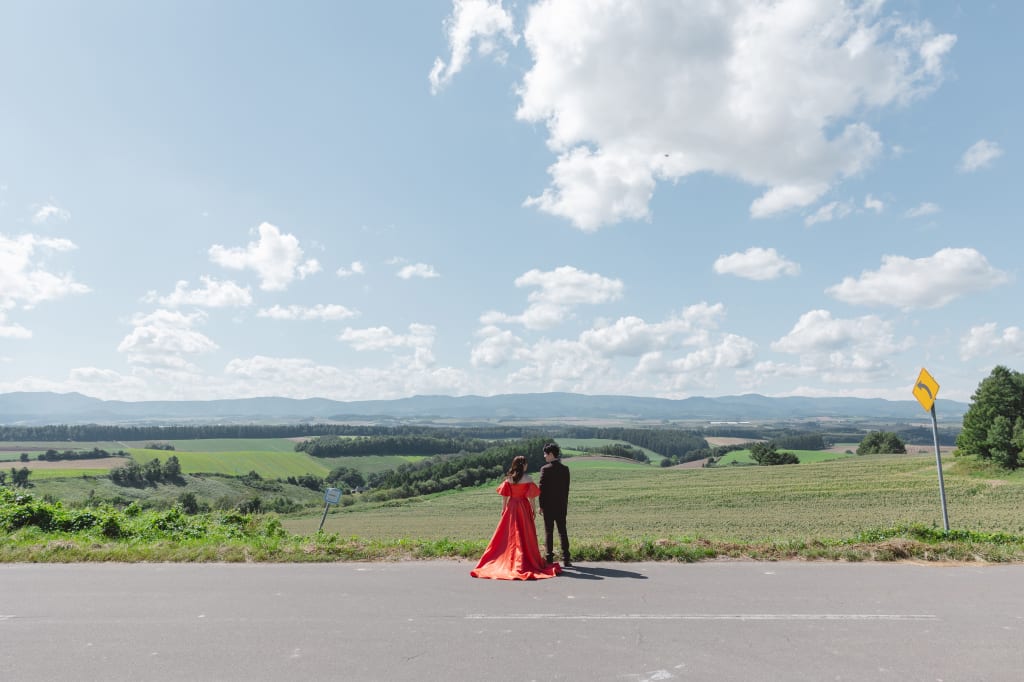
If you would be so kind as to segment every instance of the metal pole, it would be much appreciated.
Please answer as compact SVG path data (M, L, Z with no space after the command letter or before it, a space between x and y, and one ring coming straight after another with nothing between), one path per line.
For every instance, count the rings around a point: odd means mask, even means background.
M318 528L318 533L321 532L323 526L327 515L330 504L325 502L325 506L322 518L320 524ZM941 470L940 475L941 477ZM947 529L948 531L948 524Z
M933 404L930 411L932 420L934 442L939 484L944 528L947 533L950 529L947 508L940 451L937 428L937 419L934 404Z

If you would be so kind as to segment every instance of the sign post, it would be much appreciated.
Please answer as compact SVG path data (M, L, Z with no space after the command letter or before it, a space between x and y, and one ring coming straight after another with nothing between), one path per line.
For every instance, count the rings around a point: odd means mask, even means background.
M932 422L934 442L944 528L946 532L950 531L948 516L939 442L938 443L937 419L934 405L939 388L937 381L922 367L912 392L924 409L930 413Z
M329 488L325 491L324 496L325 506L320 524L317 533L321 532L324 523L329 509L330 505L337 504L340 500L342 492L339 488Z

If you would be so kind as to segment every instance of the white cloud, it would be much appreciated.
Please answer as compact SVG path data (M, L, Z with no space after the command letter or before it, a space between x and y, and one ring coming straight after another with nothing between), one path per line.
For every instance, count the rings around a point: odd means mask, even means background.
M714 271L719 274L732 274L739 277L754 280L768 280L775 279L783 275L794 276L800 274L800 265L785 258L778 254L774 248L751 247L744 252L737 252L727 255L720 256L715 262L713 266Z
M210 246L209 253L211 261L224 267L238 270L251 269L257 272L261 280L260 288L269 291L285 290L296 277L303 278L320 270L319 263L314 259L302 261L303 252L296 237L290 234L282 234L277 227L265 222L258 226L259 241L251 242L244 248L230 248L219 245Z
M151 313L137 315L131 322L136 326L120 343L117 350L129 355L132 361L140 364L181 366L185 361L180 358L180 354L197 354L210 352L218 348L217 344L192 327L206 320L206 313L198 312L189 315L178 311L159 309Z
M406 347L416 349L428 349L433 345L436 331L434 326L412 322L409 326L409 334L397 334L386 326L358 329L346 328L338 338L347 343L356 350L388 350Z
M32 337L32 331L18 324L8 324L6 318L6 313L0 310L0 338L21 339L28 339Z
M358 315L359 313L344 306L336 304L318 304L311 307L292 305L285 307L276 305L268 309L260 309L256 316L282 320L338 320L350 318Z
M71 274L54 274L44 269L40 261L45 252L67 252L76 248L72 242L65 239L45 238L29 234L12 237L0 233L0 310L6 310L18 306L30 308L41 302L56 300L67 296L90 292L90 287L75 281Z
M497 367L503 365L512 358L516 356L517 352L524 347L523 340L506 330L493 326L487 326L477 331L476 335L482 339L479 343L472 348L470 358L473 367Z
M431 265L421 263L404 266L398 271L397 276L403 279L410 279L414 277L419 278L435 278L440 276Z
M765 190L749 207L754 218L812 204L840 180L865 171L885 148L878 133L857 117L925 95L942 81L942 60L956 41L953 35L937 35L928 22L914 22L897 13L883 14L882 2L848 3L814 0L765 3L639 2L632 0L541 0L530 5L523 35L534 62L521 83L518 119L546 124L549 147L558 157L549 169L551 185L526 203L569 220L578 228L589 231L622 220L647 218L655 183L705 171L734 178Z
M973 172L989 166L993 160L1003 155L1003 150L997 143L982 139L977 142L967 149L960 160L958 167L961 172Z
M70 220L71 216L70 212L52 203L48 203L39 207L32 216L32 223L37 224L43 224L54 221L66 222Z
M455 74L461 71L469 59L473 42L476 41L478 54L493 55L500 61L504 61L504 54L498 44L498 40L506 40L514 45L519 41L514 29L512 17L503 8L501 0L453 0L453 14L445 20L445 30L450 51L450 55L447 62L437 57L429 75L432 93L436 94L451 81Z
M145 300L155 300L161 305L173 307L184 305L194 305L214 308L229 307L242 307L250 305L253 299L248 287L243 288L230 280L219 281L209 276L201 276L202 288L190 290L188 280L181 280L176 283L175 290L169 295L157 298L151 293Z
M914 345L912 337L897 341L894 336L892 323L873 315L850 319L836 319L826 310L813 310L802 315L789 333L770 345L774 351L800 356L799 367L769 364L758 365L758 371L797 376L818 374L823 380L847 383L862 382L891 372L891 356Z
M418 394L442 394L457 395L469 392L469 379L463 371L447 367L423 366L416 357L396 357L392 365L380 368L361 367L343 368L320 364L306 358L281 358L258 355L247 358L232 359L225 367L224 374L234 391L252 395L281 395L298 398L325 397L340 400L374 400L400 398Z
M624 288L623 281L583 271L571 266L561 266L552 271L529 270L515 280L516 287L538 287L528 295L529 306L521 315L512 315L490 311L481 316L481 322L486 325L505 323L519 323L530 329L550 328L564 321L574 306L585 304L593 305L610 302L620 298Z
M930 202L924 202L914 208L910 209L905 213L905 217L914 218L926 216L938 213L941 209L938 205Z
M850 202L844 202L834 201L822 206L813 214L805 218L805 225L810 226L820 222L829 222L835 219L841 219L852 213L853 207Z
M864 200L864 209L873 210L877 213L882 213L884 209L884 204L882 201L875 198L870 194L867 194Z
M1024 356L1024 330L1016 326L1005 327L1000 333L995 322L974 327L961 339L960 354L962 360L966 361L974 358L1000 354L1007 354L1017 356Z
M353 261L348 268L342 267L337 270L336 273L338 277L348 277L365 273L365 266L359 261Z
M972 248L944 248L929 257L914 259L891 255L883 256L880 270L863 272L858 280L848 276L839 284L829 287L826 293L847 303L865 305L891 305L904 310L941 307L961 296L990 289L1010 281L1010 275L991 266L982 254Z

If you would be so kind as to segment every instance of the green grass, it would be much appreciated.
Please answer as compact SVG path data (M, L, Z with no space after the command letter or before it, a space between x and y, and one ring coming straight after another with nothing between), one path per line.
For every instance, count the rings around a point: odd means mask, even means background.
M1024 561L1024 470L991 477L989 468L969 460L947 461L944 471L952 533L943 533L934 458L926 455L850 457L798 466L664 469L615 461L568 461L573 477L569 524L574 554L582 561L623 560L698 560L717 557L763 559ZM207 537L195 534L174 538L159 537L128 541L26 528L0 535L0 561L320 561L450 557L477 558L492 533L501 508L493 484L412 499L356 504L331 509L322 535L315 535L320 509L280 521L290 534L242 538L212 530ZM44 481L42 485L91 485L102 498L108 480ZM183 488L161 486L141 494L173 496ZM237 479L211 479L194 484L239 485Z
M621 440L594 438L559 438L556 440L566 455L581 454L588 449L594 449L610 445L618 444L627 445L646 454L652 464L658 465L663 458L663 456L651 450L637 446Z
M781 449L778 451L791 452L797 455L801 465L851 457L851 455L841 452L836 452L807 450ZM716 466L727 466L731 464L755 464L751 458L749 449L732 451L723 456Z
M621 540L697 538L738 543L775 541L796 542L845 539L868 529L904 524L942 525L934 459L924 455L852 457L797 466L666 469L615 462L565 460L573 473L570 509L571 536L584 544ZM500 500L491 485L419 498L353 505L331 511L324 528L339 535L381 540L401 537L428 540L489 537L500 510ZM959 529L1024 534L1024 471L995 483L958 472L957 463L946 463L946 491L951 525ZM315 529L320 517L285 519L285 527L300 534Z
M236 476L255 471L265 478L284 478L309 474L323 477L333 468L324 464L322 459L314 458L303 452L284 452L271 450L202 452L171 451L130 448L128 451L136 462L143 464L155 458L164 463L170 456L177 456L183 473L215 473Z
M241 439L212 439L174 440L162 441L174 446L176 452L185 452L208 453L223 452L227 453L236 452L295 452L296 441L284 438L250 439L239 438ZM143 447L153 441L130 444L137 447Z
M34 483L43 480L71 478L106 477L109 473L108 469L91 468L87 469L79 469L69 468L67 469L49 468L43 469L31 469L30 482Z

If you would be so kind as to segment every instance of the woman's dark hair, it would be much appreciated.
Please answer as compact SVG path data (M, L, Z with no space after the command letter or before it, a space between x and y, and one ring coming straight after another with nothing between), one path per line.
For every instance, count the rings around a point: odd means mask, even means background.
M513 458L511 465L506 474L507 478L514 484L519 482L525 472L527 461L525 456L520 455Z

